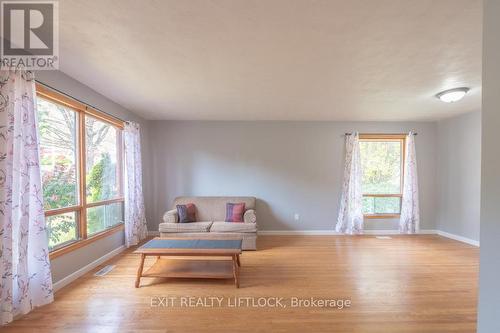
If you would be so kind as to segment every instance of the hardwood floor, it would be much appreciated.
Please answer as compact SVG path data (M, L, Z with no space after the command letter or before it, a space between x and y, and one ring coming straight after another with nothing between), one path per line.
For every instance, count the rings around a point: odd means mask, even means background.
M143 278L139 289L133 287L140 256L128 250L106 264L116 264L116 268L103 277L94 277L91 272L58 292L54 303L38 309L1 329L1 333L16 332L300 332L475 332L478 262L479 248L433 235L395 236L388 240L378 239L372 236L260 236L258 240L259 251L245 251L241 258L240 289L235 288L232 280L208 280ZM340 309L334 308L291 307L291 297L326 299L349 299L352 303L349 308ZM234 297L255 297L283 297L286 308L231 307ZM223 298L222 307L184 307L179 303L188 296L201 297L217 296ZM169 302L160 297L172 297L175 306L163 306ZM156 258L148 258L144 267L149 267Z

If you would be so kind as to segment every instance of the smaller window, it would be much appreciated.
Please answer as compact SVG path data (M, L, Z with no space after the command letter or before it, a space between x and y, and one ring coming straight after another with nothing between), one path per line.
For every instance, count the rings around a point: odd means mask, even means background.
M363 212L366 218L385 218L398 217L401 210L401 203L403 184L403 172L405 143L406 135L360 134L360 149L361 161L363 173L362 177L363 195Z

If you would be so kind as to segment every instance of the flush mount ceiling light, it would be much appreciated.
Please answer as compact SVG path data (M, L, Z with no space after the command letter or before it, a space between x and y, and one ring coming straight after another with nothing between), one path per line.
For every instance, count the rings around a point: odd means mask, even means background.
M452 103L461 100L466 94L470 89L466 87L459 87L461 88L456 88L443 91L437 94L436 97L442 101L448 103Z

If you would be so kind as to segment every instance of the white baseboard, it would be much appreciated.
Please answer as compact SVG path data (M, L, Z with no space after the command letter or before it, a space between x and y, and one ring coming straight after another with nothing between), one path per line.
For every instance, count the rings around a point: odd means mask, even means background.
M475 246L479 247L480 246L480 242L472 239L461 236L438 230L437 233L439 235L448 238L458 241L462 242Z
M403 235L405 234L401 234L398 230L390 229L392 230L364 230L364 234L369 235ZM417 234L421 234L425 235L432 234L437 234L437 230L431 229L420 229Z
M333 230L263 230L258 232L259 235L342 235ZM440 230L428 229L423 229L418 232L418 234L435 234L458 241L462 242L479 247L480 245L479 241L477 241L461 236L445 232ZM364 235L396 235L400 234L398 230L364 230Z
M54 292L55 292L72 282L92 270L96 267L112 258L125 250L125 246L122 245L103 256L83 267L53 284L53 288Z
M259 235L343 235L333 230L263 230L258 232ZM398 230L364 230L364 235L393 235L400 234ZM419 231L419 234L436 234L437 230L425 229Z
M259 230L257 235L338 235L340 234L333 230Z

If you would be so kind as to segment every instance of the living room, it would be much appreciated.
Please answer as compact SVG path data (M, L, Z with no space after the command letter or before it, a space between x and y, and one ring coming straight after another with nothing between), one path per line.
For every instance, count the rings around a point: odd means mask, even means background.
M500 45L497 37L499 1L304 1L86 1L2 1L0 205L1 291L1 332L110 332L260 331L293 332L500 332L498 280L500 274L498 206L500 180L495 128L499 125Z

